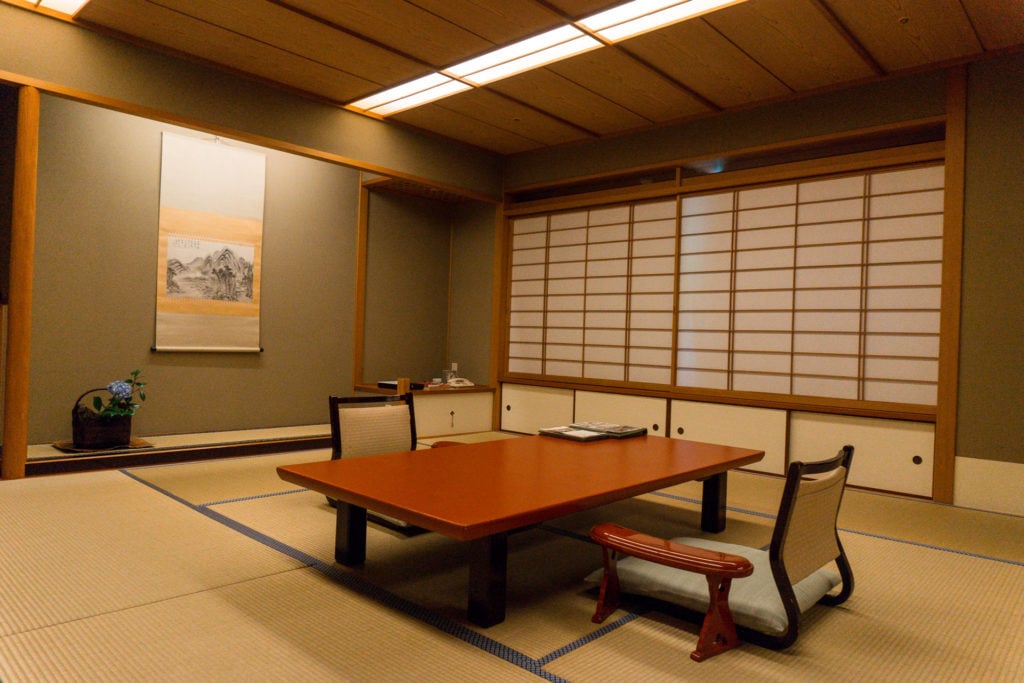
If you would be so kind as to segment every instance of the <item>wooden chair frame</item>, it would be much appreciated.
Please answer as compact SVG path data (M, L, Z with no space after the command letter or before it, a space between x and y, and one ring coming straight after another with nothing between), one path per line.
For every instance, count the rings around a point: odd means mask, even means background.
M604 567L597 606L592 621L602 623L618 607L620 587L615 554L624 554L687 571L703 574L707 579L710 599L696 648L689 656L698 662L736 647L740 642L728 602L732 579L750 576L754 566L742 556L687 545L647 535L610 523L602 523L591 529L591 538L602 546ZM778 649L788 647L798 638L800 609L784 560L786 544L800 486L808 475L823 474L845 467L833 518L821 522L831 524L839 554L834 559L842 584L840 593L824 595L818 603L833 606L845 602L852 593L854 585L853 573L836 530L836 520L846 479L852 463L853 447L846 445L832 459L812 463L794 462L790 464L769 551L769 564L787 616L787 628L780 636L751 632L749 638L761 644Z

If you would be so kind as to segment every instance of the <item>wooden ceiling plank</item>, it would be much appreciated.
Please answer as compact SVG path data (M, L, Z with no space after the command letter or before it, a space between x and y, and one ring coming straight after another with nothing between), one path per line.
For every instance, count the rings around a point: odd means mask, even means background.
M456 24L495 45L504 45L564 24L563 17L535 0L408 0L413 4L452 23Z
M619 49L607 49L589 52L570 59L550 65L549 69L563 77L633 112L651 122L659 123L711 112L710 108L702 101L683 88Z
M463 93L440 102L439 107L457 112L466 117L475 118L520 136L540 143L544 146L556 145L595 137L592 133L581 129L526 104L502 94L484 89L479 89Z
M658 31L638 36L619 44L620 48L652 65L718 107L727 108L787 95L793 91L702 20L695 20L674 25Z
M335 102L346 102L377 85L368 80L226 30L140 0L118 0L114 2L95 0L77 18L82 24L122 34L152 46L201 59L207 62L274 82L288 88L307 92Z
M739 4L705 16L706 21L766 69L795 91L809 90L875 76L874 68L860 57L837 27L817 8L812 0L758 0Z
M888 2L857 0L824 0L831 10L887 71L891 72L919 67L930 63L951 61L980 53L982 46L959 0L901 0L897 2Z
M160 0L160 6L233 33L239 34L336 69L352 73L374 83L384 85L417 77L428 71L424 65L325 24L271 2L243 5L234 0L205 0L201 4L190 0ZM94 0L93 4L110 6L112 0Z
M542 68L492 83L490 88L582 128L600 135L604 135L651 124L646 119L591 91L576 84L548 69Z
M356 35L383 46L400 47L402 52L438 69L443 68L492 48L493 44L466 30L405 0L320 0L274 0L282 5L295 8L350 31Z
M1019 0L962 0L963 6L985 50L999 50L1021 45L1024 41L1024 3Z
M495 151L501 154L512 154L529 151L543 147L542 143L525 138L476 118L464 116L457 112L435 103L404 112L393 117L397 121L481 148Z

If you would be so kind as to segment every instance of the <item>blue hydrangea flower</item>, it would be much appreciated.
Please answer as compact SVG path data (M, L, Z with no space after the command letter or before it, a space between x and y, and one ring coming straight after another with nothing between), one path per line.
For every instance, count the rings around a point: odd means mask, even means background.
M107 386L107 390L111 393L114 400L117 401L126 401L130 399L132 395L132 387L128 382L122 381L114 381Z

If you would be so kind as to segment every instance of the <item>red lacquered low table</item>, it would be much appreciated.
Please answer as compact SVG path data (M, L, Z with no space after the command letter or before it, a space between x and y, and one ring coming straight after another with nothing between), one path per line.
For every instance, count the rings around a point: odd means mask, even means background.
M701 527L714 533L725 529L727 470L758 462L764 455L763 451L646 435L623 439L608 439L584 443L544 436L522 437L440 448L316 462L277 467L281 479L338 500L335 559L348 566L361 565L366 557L366 509L370 509L471 544L470 549L468 620L486 627L504 621L507 572L507 534L544 521L688 481L703 480Z

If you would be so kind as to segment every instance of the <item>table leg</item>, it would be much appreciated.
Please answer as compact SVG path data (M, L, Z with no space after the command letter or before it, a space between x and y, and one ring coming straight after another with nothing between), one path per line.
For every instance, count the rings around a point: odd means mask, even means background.
M366 520L366 509L343 502L339 500L337 504L335 561L348 566L354 566L363 564L365 560L367 527Z
M468 620L482 627L488 627L502 622L505 617L505 610L507 575L507 533L500 533L470 542L469 555Z
M717 533L725 530L726 523L727 472L722 472L703 480L701 523L702 530Z

